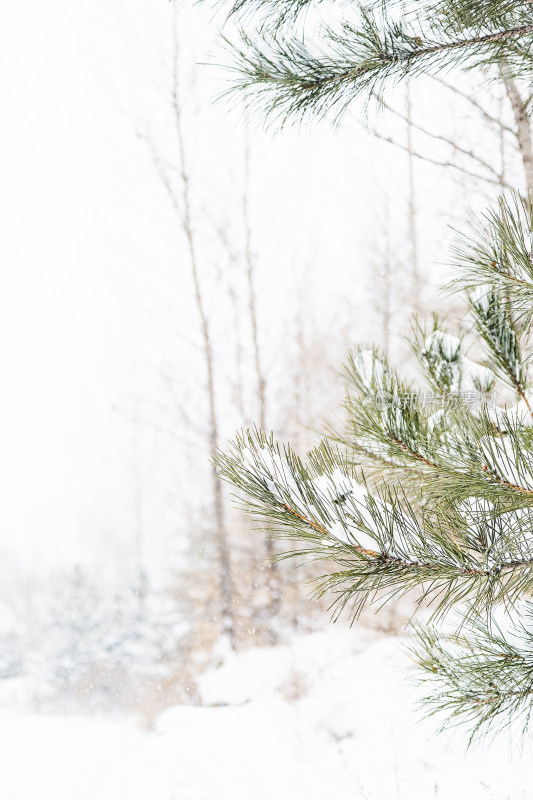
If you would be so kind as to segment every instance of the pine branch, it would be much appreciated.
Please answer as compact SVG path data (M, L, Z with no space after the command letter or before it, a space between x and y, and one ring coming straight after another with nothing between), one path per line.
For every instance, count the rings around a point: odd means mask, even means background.
M472 498L495 503L503 511L514 511L531 507L533 503L533 455L531 431L523 426L523 417L512 415L501 409L497 414L503 435L496 427L491 417L492 412L482 404L474 416L467 408L457 406L449 417L450 432L446 443L447 451L442 454L440 468L423 477L423 490L428 502L449 505L460 503Z
M478 292L476 297L470 297L470 309L474 317L476 326L488 350L490 367L498 374L501 379L509 384L523 400L529 412L533 416L532 410L526 393L528 380L527 368L522 357L520 348L519 333L513 321L508 302L503 301L493 289L483 292Z
M257 519L268 519L278 535L301 541L302 548L285 555L329 560L342 569L319 579L316 593L335 592L334 608L336 616L349 605L352 617L357 615L366 603L405 593L416 587L423 589L420 601L434 602L436 615L443 615L455 603L467 600L475 607L490 607L498 602L512 602L533 588L533 543L529 538L530 514L510 512L495 518L493 509L465 517L442 509L420 515L401 492L371 496L356 481L345 456L325 443L309 454L305 464L287 447L281 448L271 439L257 431L239 436L228 454L220 454L217 463L222 476L240 490L244 498L243 507Z
M489 209L480 219L472 219L467 233L458 238L454 250L454 260L458 275L450 285L451 289L465 291L479 291L480 286L493 287L499 297L504 297L511 313L522 329L527 327L533 316L533 210L530 200L526 201L515 193L508 198L501 198L496 208Z
M478 391L481 400L489 396L493 390L496 382L496 375L486 367L471 360L464 354L462 337L453 336L445 331L435 314L432 328L430 332L420 326L416 319L413 325L412 349L422 369L429 386L439 393L446 400L458 399L463 389L467 392Z
M500 733L511 726L523 734L527 730L533 706L533 639L531 628L533 606L528 602L522 610L522 621L509 626L509 619L505 630L493 620L477 617L470 621L461 635L444 637L432 626L417 628L417 640L411 650L415 660L422 668L423 673L419 680L430 692L424 699L424 708L441 719L440 728L444 729L465 723L470 730L470 742L489 733Z
M432 470L440 468L438 454L445 431L443 422L435 418L432 411L423 405L416 389L400 379L377 350L354 350L349 353L345 370L348 390L344 405L348 415L346 437L338 436L339 441L346 441L349 448L353 442L378 456L402 466L409 465L416 468L426 467Z
M241 18L246 15L258 14L262 19L263 25L267 25L271 29L276 29L297 22L300 16L308 14L313 8L331 0L233 0L230 5L228 16ZM350 0L344 0L345 5L350 5Z
M470 35L450 35L451 27L445 24L438 30L434 18L417 24L385 17L380 20L374 12L360 8L360 18L357 24L345 20L337 29L323 27L319 39L311 46L296 36L262 33L253 37L242 31L240 45L226 44L233 50L233 70L236 76L231 92L244 91L249 95L249 102L261 107L269 118L283 123L293 116L299 121L309 115L322 115L331 112L338 118L353 99L362 92L370 95L389 78L400 79L423 71L435 74L451 65L467 67L505 63L510 74L531 70L530 46L533 30L531 22L494 30L486 22ZM515 18L501 17L510 23Z
M523 429L522 419L498 410L498 421L506 437L495 437L497 428L483 399L494 384L494 377L488 370L461 355L461 368L456 374L445 376L452 364L438 367L433 360L434 379L441 384L438 394L429 396L400 380L376 351L355 351L349 354L347 373L349 391L344 405L348 413L346 433L337 433L331 437L346 449L350 466L362 468L366 476L385 480L388 485L401 485L405 492L422 492L428 502L437 505L459 503L470 497L492 499L508 510L526 507L533 503L533 455L529 433ZM474 413L463 401L461 390L466 372L478 395L479 406ZM457 353L454 345L447 344L452 363ZM438 350L432 353L431 360L438 354ZM431 342L440 341L432 335Z

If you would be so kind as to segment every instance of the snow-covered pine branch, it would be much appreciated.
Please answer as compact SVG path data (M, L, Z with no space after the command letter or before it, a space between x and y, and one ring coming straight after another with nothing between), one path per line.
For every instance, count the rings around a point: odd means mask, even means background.
M413 657L422 669L419 679L428 692L424 700L424 711L436 716L441 730L462 723L470 729L470 741L481 735L494 734L507 729L510 723L512 732L519 735L526 733L531 718L533 694L533 603L526 602L517 606L520 613L519 622L514 621L503 609L489 623L485 617L479 615L468 621L459 634L445 636L433 625L417 627L417 641L412 650Z
M345 429L300 459L288 446L279 446L273 437L257 430L239 435L229 451L216 459L222 476L237 488L244 506L258 520L267 520L272 531L301 545L283 555L325 561L326 567L315 588L318 595L331 591L334 616L347 609L353 619L367 603L384 603L416 589L416 602L430 605L437 620L459 605L462 620L488 619L502 607L512 610L533 592L533 419L529 413L528 332L513 317L509 304L490 287L471 299L471 309L488 361L483 365L465 355L465 330L452 337L436 318L429 332L416 323L414 347L426 386L405 382L377 350L355 349L349 354L346 367ZM455 666L453 647L447 663L467 680L470 661L459 658ZM496 714L523 708L507 700L486 705ZM515 391L515 405L496 405L504 396L505 387ZM435 634L420 634L426 650ZM452 672L441 673L445 685ZM453 695L451 705L464 702ZM441 648L437 638L433 650Z
M353 472L342 453L324 442L303 461L287 447L281 448L271 439L257 431L243 434L237 438L230 452L219 456L218 465L222 475L244 494L244 508L257 519L268 519L274 531L281 536L296 539L302 547L285 555L327 560L340 568L318 580L318 593L333 589L337 611L349 606L356 616L366 603L407 592L420 586L425 602L435 602L435 613L442 614L456 602L469 598L472 604L489 608L495 603L505 601L533 588L533 541L529 535L533 518L527 511L507 513L504 524L495 522L493 507L469 517L442 507L433 512L415 510L402 492L372 495L355 480Z

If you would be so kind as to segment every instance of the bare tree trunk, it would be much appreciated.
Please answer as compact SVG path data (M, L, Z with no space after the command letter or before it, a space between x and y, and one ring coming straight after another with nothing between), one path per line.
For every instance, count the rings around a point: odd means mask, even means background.
M147 583L147 574L144 567L144 541L142 480L139 466L140 462L138 450L139 422L136 398L134 400L132 415L131 444L131 457L133 492L133 499L134 552L134 590L137 596L139 605L139 612L143 611L148 588Z
M173 39L174 45L173 66L172 102L179 154L181 179L183 188L182 199L183 204L182 223L188 247L196 304L200 320L206 370L209 412L209 447L211 459L218 453L219 443L218 420L214 376L214 368L210 329L200 282L197 250L191 215L190 188L183 134L181 110L179 95L179 77L178 70L179 44L177 30L176 10L173 17ZM225 513L221 479L212 461L211 472L215 522L220 564L220 587L223 630L228 635L231 646L235 647L235 639L233 605L233 582L227 532L225 522Z
M379 246L374 249L371 255L371 267L368 288L372 304L378 323L380 334L380 342L381 350L388 359L390 355L391 325L393 318L393 292L401 291L400 287L395 286L394 273L399 271L392 268L398 266L393 260L391 244L391 225L389 199L386 193L379 216L380 224L378 235ZM379 276L377 281L375 275ZM411 287L407 286L407 291Z
M266 430L266 381L261 356L258 336L257 307L255 285L255 265L252 248L251 227L249 217L249 194L250 172L250 152L249 143L246 141L244 161L243 215L245 234L245 254L248 289L248 301L252 334L253 347L257 386L257 394L259 406L259 425L262 430Z
M385 249L382 276L382 287L383 291L382 300L382 321L384 333L384 349L385 355L388 359L390 355L390 337L391 315L391 275L392 271L391 266L390 229L390 222L387 205L387 213L385 223Z
M501 184L503 189L505 183L506 161L506 145L505 132L503 128L499 128L499 132L500 166ZM499 100L499 112L501 117L503 117L503 95Z
M259 412L259 425L262 431L266 431L267 424L266 415L266 379L262 361L258 332L257 309L257 298L255 286L255 261L252 246L252 232L249 214L250 158L250 149L248 139L245 146L244 167L244 183L242 203L245 240L245 256L248 291L248 303L251 326ZM269 576L268 586L270 597L270 614L276 615L281 600L281 594L279 584L278 566L274 558L274 544L272 534L267 524L265 542L266 552L268 560ZM271 639L277 638L274 631L270 630Z
M516 126L516 134L522 158L528 193L533 197L533 147L531 131L526 105L521 95L514 78L506 78L503 74L504 83L506 90L514 115Z
M228 276L226 282L228 294L232 306L235 344L235 378L232 382L233 398L241 419L244 423L247 419L247 414L244 397L243 362L243 351L240 318L240 306L238 294L232 282L232 277ZM214 227L222 245L226 251L229 260L233 268L241 272L241 254L234 248L229 240L224 226L215 223ZM218 275L222 278L222 271L220 270Z
M243 352L239 310L238 298L234 288L230 285L228 291L233 310L233 314L235 343L235 379L233 382L233 394L234 400L242 420L246 419L246 412L244 398L243 363Z
M408 172L408 184L409 188L408 203L408 216L409 236L411 247L411 270L413 301L413 305L415 313L420 313L421 307L420 288L420 277L418 259L417 218L417 212L415 191L414 170L414 163L415 159L413 151L412 132L411 99L410 86L407 82L406 103L407 132Z

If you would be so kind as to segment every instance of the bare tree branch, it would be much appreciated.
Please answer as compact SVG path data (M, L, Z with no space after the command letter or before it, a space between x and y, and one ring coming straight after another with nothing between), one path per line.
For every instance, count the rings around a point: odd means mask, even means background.
M474 151L464 148L451 139L441 134L437 134L410 120L408 116L390 106L380 96L379 102L390 112L404 121L408 124L408 129L415 129L431 139L441 141L449 145L456 151L466 156L476 162L483 167L493 175L496 182L503 186L504 182L503 176L489 163L477 155Z
M472 172L456 163L449 161L441 161L437 160L413 150L412 155L420 160L439 166L454 169L472 178L505 188L510 189L514 188L505 181L501 181L487 176ZM391 138L380 133L376 129L371 129L370 133L377 138L403 150L408 153L408 147L400 143Z
M512 128L504 123L499 119L490 114L481 104L468 94L455 86L448 83L437 75L431 75L430 77L450 91L459 96L466 101L482 114L485 120L495 125L502 130L512 135L516 141L517 136L516 131Z

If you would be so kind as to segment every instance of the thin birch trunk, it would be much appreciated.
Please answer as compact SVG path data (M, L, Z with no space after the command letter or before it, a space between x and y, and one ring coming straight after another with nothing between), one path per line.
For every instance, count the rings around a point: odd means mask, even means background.
M526 104L521 95L516 82L514 78L507 78L503 75L505 88L513 111L516 127L516 134L522 159L528 193L533 197L533 148L531 128L527 111Z
M387 203L386 213L385 230L385 247L384 260L382 274L382 287L383 291L382 300L382 320L384 335L384 353L388 359L390 355L390 338L391 316L391 277L392 273L391 262L390 229L390 220Z
M250 169L250 151L249 142L246 140L244 162L244 182L242 202L245 242L245 252L246 272L248 291L248 304L252 336L259 416L259 427L265 432L267 427L266 408L266 380L259 341L257 310L257 297L255 285L255 262L252 244L252 232L249 211ZM278 566L274 558L274 546L272 533L266 525L265 547L268 561L269 577L268 587L271 599L270 606L270 611L273 615L277 613L281 599L281 594L279 586ZM275 639L275 634L271 630L271 636Z
M257 387L257 393L259 408L259 425L262 430L266 430L266 382L259 343L257 315L257 302L255 286L255 263L252 246L252 235L249 214L250 153L249 143L246 142L245 150L244 171L243 212L245 239L245 248L246 270L248 290L248 303L252 333L253 348Z
M415 313L420 313L421 309L419 261L418 256L417 221L417 213L415 189L414 164L415 158L413 148L412 133L411 98L409 82L408 82L406 96L407 138L408 168L408 185L409 189L408 198L408 218L409 236L411 247L411 277L413 297L413 305Z
M137 595L139 606L139 612L143 611L147 590L147 576L144 566L144 537L143 514L143 486L141 474L138 447L139 424L137 403L134 399L132 414L131 445L131 457L133 492L132 502L133 507L134 547L134 589Z
M200 322L206 371L209 414L209 448L211 459L216 455L219 449L219 432L214 373L214 363L210 328L200 281L197 247L191 216L190 186L183 133L181 108L179 96L179 72L178 68L179 46L176 15L175 11L173 18L173 39L174 43L173 66L172 101L175 129L177 138L182 186L182 223L188 247L195 299ZM228 636L233 649L235 645L235 638L233 604L233 582L221 479L212 460L211 465L211 476L217 541L220 565L219 576L223 630Z

